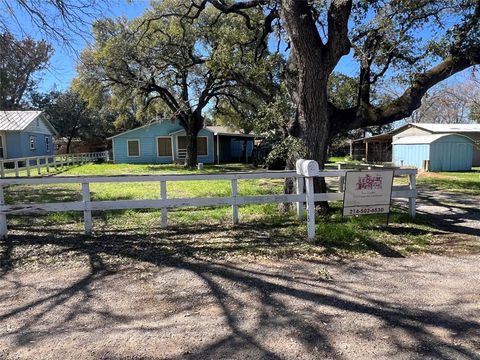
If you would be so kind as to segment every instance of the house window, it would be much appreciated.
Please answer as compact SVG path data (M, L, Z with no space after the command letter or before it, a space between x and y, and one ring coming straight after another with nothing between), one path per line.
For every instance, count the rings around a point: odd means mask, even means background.
M208 156L208 142L207 137L201 136L202 137L197 137L197 155L200 156ZM178 148L179 150L184 149L186 149L187 145L187 141L186 136L179 136L178 139Z
M157 153L159 157L165 156L169 156L168 157L172 156L172 145L171 138L169 137L158 137L157 140Z
M207 141L207 137L197 137L197 155L202 156L207 156L208 154Z
M36 148L36 136L30 136L29 139L29 144L30 150L35 150Z
M140 155L140 141L138 140L128 140L127 143L127 156L130 157L139 157Z
M45 137L45 148L48 153L50 150L50 139L49 137Z

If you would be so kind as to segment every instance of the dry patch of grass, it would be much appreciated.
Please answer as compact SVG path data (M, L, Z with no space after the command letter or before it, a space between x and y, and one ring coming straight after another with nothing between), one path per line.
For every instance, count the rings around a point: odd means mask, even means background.
M419 173L417 177L420 179L440 179L451 180L455 180L455 177L453 176L447 175L443 173L429 172L424 171Z

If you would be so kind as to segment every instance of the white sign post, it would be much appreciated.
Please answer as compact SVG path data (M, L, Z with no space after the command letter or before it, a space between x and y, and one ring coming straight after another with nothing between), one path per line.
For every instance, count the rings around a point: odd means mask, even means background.
M344 196L343 215L347 216L371 214L389 214L390 210L392 187L394 174L394 170L373 170L371 171L347 171L345 179L345 187Z

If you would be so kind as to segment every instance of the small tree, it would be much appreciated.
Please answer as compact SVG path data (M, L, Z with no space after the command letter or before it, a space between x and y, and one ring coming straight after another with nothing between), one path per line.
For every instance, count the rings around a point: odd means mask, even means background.
M66 152L70 154L72 140L77 137L83 140L88 140L101 138L101 140L111 133L113 117L109 114L102 111L88 109L86 102L80 98L78 94L69 90L65 92L52 91L46 94L39 94L37 93L32 96L32 107L36 109L44 111L52 124L58 132L60 137L65 137L67 140Z

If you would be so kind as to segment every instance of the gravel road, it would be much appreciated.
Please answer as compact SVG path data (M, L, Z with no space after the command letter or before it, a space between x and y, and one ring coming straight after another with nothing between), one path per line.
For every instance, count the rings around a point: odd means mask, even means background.
M480 276L478 270L480 255L453 257L428 255L405 258L382 258L341 261L218 261L183 260L154 266L146 263L110 270L95 256L91 256L89 268L55 268L32 271L18 270L4 271L0 278L0 358L13 359L377 359L480 359Z

